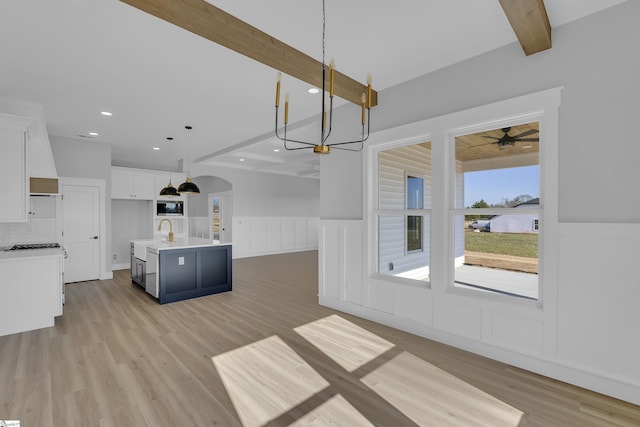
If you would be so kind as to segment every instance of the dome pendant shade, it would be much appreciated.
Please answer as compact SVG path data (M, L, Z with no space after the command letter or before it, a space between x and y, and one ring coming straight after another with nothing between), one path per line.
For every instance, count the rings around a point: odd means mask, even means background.
M183 194L199 194L200 192L199 188L198 187L195 183L193 183L190 176L187 176L187 178L185 182L181 184L178 188L178 193Z
M159 194L161 196L178 196L180 195L176 189L172 184L170 179L168 185L161 190Z

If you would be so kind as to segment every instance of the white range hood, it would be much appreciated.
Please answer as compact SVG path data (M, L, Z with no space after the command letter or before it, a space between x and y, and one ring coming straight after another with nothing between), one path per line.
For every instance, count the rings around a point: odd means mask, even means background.
M0 101L0 113L7 114L24 118L29 119L30 123L27 130L28 163L29 174L34 184L34 188L32 192L43 194L57 194L57 174L46 127L43 112L41 107L33 104L16 103Z

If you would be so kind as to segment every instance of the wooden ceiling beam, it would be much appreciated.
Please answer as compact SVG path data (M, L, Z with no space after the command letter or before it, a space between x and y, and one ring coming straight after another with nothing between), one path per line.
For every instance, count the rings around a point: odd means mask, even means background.
M526 55L528 56L541 51L552 48L551 27L546 11L544 0L498 0L505 13Z
M204 0L119 0L125 3L232 50L308 83L316 87L322 87L322 63L218 8ZM366 93L366 86L336 70L334 82L335 95L360 106L362 93ZM377 106L377 92L372 90L371 106ZM328 72L326 76L328 88ZM274 87L276 79L274 74Z

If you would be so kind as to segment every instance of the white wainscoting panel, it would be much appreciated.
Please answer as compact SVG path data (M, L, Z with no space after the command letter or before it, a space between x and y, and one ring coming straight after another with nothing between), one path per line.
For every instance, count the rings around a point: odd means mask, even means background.
M362 278L363 258L362 221L328 221L320 220L320 239L319 250L321 254L319 264L319 289L321 297L344 301L361 306L363 299Z
M559 343L558 353L560 359L574 366L591 371L596 371L640 387L640 276L639 272L640 246L640 224L570 224L560 228L559 251L558 339ZM637 394L640 401L640 389Z
M433 321L433 301L432 294L425 286L417 286L395 285L404 287L403 292L396 293L394 297L394 312L397 316L428 325L432 325Z
M318 230L319 218L315 217L257 217L233 216L232 237L233 245L233 258L240 258L264 255L313 250L318 250Z
M543 354L543 322L533 319L502 312L492 312L490 329L491 333L490 341L500 347L532 355L536 355L540 358Z
M340 227L325 227L321 225L320 229L319 260L319 292L320 296L336 300L340 300L340 291L341 279L340 275L341 269L341 258Z
M557 274L547 278L541 303L452 289L445 284L432 283L431 288L394 283L380 276L370 277L368 271L375 268L376 258L371 259L373 266L367 265L367 239L364 222L359 220L321 220L320 227L319 300L321 304L469 351L640 405L640 342L638 330L640 323L640 279L637 260L640 256L640 224L558 224L558 247L547 252L551 262L557 262ZM356 237L361 235L362 243L356 244ZM354 283L360 284L360 288L349 288ZM354 254L360 247L360 258Z
M439 329L460 336L480 341L482 340L482 307L459 303L452 299L444 298L439 299L435 307L435 326Z
M208 217L188 217L189 229L189 236L193 237L210 239L209 232L209 228L210 226Z

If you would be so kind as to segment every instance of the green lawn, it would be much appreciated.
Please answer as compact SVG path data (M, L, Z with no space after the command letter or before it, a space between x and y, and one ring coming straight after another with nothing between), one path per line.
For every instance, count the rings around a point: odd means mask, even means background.
M538 234L493 233L491 232L465 232L465 250L479 252L510 255L531 258L538 258Z

